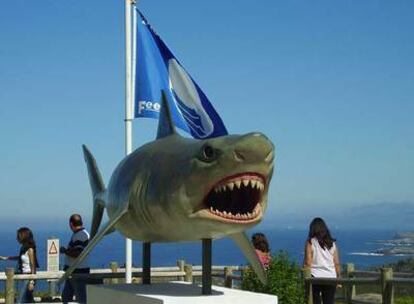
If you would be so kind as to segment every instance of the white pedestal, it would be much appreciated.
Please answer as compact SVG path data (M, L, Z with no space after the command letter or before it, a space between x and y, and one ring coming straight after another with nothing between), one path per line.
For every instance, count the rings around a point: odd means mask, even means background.
M87 285L87 304L111 304L115 303L126 304L134 303L135 304L213 304L278 304L277 296L257 293L215 286L212 286L212 295L201 295L201 286L183 282L170 282L166 283L157 283L149 285L133 284L99 285Z

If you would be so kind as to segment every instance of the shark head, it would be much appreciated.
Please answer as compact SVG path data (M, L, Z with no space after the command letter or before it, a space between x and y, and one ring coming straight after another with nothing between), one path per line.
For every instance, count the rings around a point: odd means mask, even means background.
M260 222L267 207L267 198L269 186L273 171L275 154L273 145L262 133L251 133L244 135L235 135L225 136L203 140L189 139L176 134L154 141L141 149L141 154L151 155L151 161L146 167L146 174L137 176L136 186L138 190L132 192L140 194L135 198L137 209L135 213L145 215L142 219L150 226L153 233L150 238L160 241L169 240L194 240L202 238L217 238L248 229Z
M188 213L191 218L206 220L218 227L222 227L223 231L236 231L246 229L260 222L267 207L267 197L269 186L273 171L274 149L273 145L262 133L252 133L245 135L239 135L225 136L207 140L200 142L198 152L193 158L189 173L192 177L185 182L186 192L189 199Z

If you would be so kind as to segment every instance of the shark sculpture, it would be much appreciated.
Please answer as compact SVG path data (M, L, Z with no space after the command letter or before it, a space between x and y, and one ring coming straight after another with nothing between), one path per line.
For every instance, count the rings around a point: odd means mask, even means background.
M241 249L262 282L265 282L265 273L252 245L244 232L260 222L266 209L269 185L273 172L274 146L262 133L251 133L244 135L232 135L202 140L191 139L180 136L175 129L164 94L156 140L142 146L123 159L112 174L108 187L105 186L95 160L89 150L83 145L83 150L93 196L93 215L90 242L72 266L66 272L60 281L66 279L102 238L116 229L122 234L130 239L148 242L174 242L199 240L208 238L215 239L230 236ZM105 209L109 219L107 223L101 226L102 217Z

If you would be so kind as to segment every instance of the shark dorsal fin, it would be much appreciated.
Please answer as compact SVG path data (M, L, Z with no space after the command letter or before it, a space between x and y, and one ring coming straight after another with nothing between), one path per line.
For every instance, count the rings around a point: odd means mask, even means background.
M176 134L176 132L171 113L167 99L167 95L163 89L161 92L162 97L161 98L161 108L159 117L159 121L157 135L156 139L157 138L158 139L166 137L170 135Z

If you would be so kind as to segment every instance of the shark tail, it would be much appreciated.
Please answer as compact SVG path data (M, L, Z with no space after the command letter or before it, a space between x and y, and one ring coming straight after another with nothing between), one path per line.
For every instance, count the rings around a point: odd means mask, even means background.
M102 179L100 172L97 166L96 161L92 154L85 145L82 146L85 160L87 167L89 179L93 197L93 212L92 223L90 233L91 240L97 233L101 223L105 207L104 194L105 190L105 186Z

